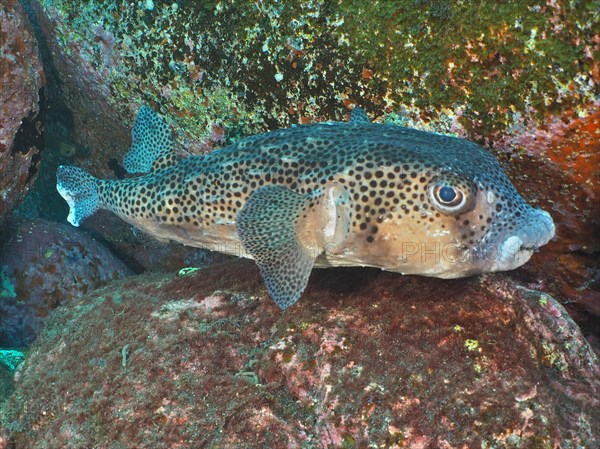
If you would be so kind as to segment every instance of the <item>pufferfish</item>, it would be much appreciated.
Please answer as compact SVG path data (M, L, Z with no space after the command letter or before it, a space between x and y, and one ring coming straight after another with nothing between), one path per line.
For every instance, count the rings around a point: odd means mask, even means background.
M255 259L270 295L283 310L296 302L303 293L313 267L368 266L399 273L451 278L515 269L527 262L535 251L554 237L555 227L550 214L527 204L506 176L496 159L482 147L465 139L386 124L370 123L363 109L353 109L350 122L329 122L297 126L253 136L207 154L181 158L176 155L171 130L167 123L149 107L141 107L132 129L132 145L122 164L128 172L144 174L123 180L101 180L74 166L59 166L57 173L57 189L71 208L67 219L75 227L101 207L110 210L129 223L161 241L170 241Z

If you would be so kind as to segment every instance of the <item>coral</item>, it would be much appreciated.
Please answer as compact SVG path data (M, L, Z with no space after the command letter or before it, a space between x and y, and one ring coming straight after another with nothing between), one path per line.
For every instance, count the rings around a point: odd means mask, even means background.
M63 306L50 320L24 364L16 372L16 391L2 409L4 433L15 447L44 448L64 447L175 448L204 447L236 448L393 447L490 447L553 448L596 447L600 433L600 366L597 358L561 305L548 294L521 287L503 276L483 276L477 279L452 281L406 276L365 269L337 269L316 271L302 300L283 314L266 295L257 270L251 261L233 261L183 275L149 274L118 281Z

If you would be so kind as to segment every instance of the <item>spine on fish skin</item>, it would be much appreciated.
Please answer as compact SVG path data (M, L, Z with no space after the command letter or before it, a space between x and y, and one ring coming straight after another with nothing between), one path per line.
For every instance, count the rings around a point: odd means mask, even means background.
M65 200L68 204L70 209L67 219L72 225L78 227L85 218L91 215L98 210L102 206L98 192L98 186L100 181L85 171L75 166L59 166L57 172L57 189L59 193Z

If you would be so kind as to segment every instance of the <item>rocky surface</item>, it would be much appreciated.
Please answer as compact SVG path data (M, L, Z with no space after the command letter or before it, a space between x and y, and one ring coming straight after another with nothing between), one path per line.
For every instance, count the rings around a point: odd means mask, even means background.
M61 307L49 322L16 375L16 392L2 409L2 441L18 449L99 447L140 448L244 447L249 448L380 448L596 448L600 432L600 367L597 358L561 305L547 294L519 287L503 275L451 281L405 276L366 269L331 269L314 272L306 292L299 303L283 314L267 296L252 261L236 261L214 266L185 276L149 274L118 281Z
M0 365L0 404L1 404L10 397L14 390L13 372L3 365Z
M0 54L0 226L8 213L17 206L33 183L43 148L41 111L43 98L44 75L34 34L19 0L8 0L0 3L0 40L2 48Z
M271 2L239 1L207 2L139 2L129 5L112 1L32 0L64 92L63 100L73 112L72 137L76 144L92 150L75 154L71 161L99 176L123 175L119 163L128 147L131 124L141 104L149 104L166 116L185 152L202 153L247 135L296 123L346 118L351 106L363 106L374 120L456 134L475 140L493 150L528 201L549 211L557 224L557 239L540 252L524 274L526 281L546 285L590 333L600 339L599 291L600 211L600 148L597 88L600 78L598 60L600 37L594 29L600 15L590 2L541 0L526 3L512 0L491 7L475 2L451 2L440 0L406 0L399 2Z
M524 267L512 274L518 279L545 286L557 299L561 300L595 346L600 350L600 266L598 256L600 249L600 190L598 182L600 178L600 113L596 112L583 118L565 116L563 121L555 120L544 130L518 137L531 145L526 145L534 154L511 155L504 164L510 177L515 183L519 191L535 205L550 212L557 226L557 237L538 254ZM550 159L542 163L537 154L543 154Z
M11 237L0 249L0 347L20 347L28 345L35 338L47 317L56 307L111 281L131 274L131 270L102 245L85 233L69 225L39 220L34 220L12 225L5 230Z

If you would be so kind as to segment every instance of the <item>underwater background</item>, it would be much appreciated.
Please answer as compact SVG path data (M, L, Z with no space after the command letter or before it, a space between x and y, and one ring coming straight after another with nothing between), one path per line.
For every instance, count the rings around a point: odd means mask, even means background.
M283 447L311 448L598 447L600 431L600 262L599 4L590 0L503 1L228 1L2 0L0 7L0 363L0 448ZM125 178L121 160L131 144L131 124L141 105L152 105L172 126L181 154L204 154L247 136L298 124L347 119L353 107L363 107L372 120L465 137L489 148L528 203L550 212L557 226L557 237L516 271L449 281L354 268L314 271L305 299L283 314L270 302L254 263L175 244L158 244L132 232L131 227L107 212L97 213L77 229L66 223L68 207L55 190L57 166L75 164L102 178Z

